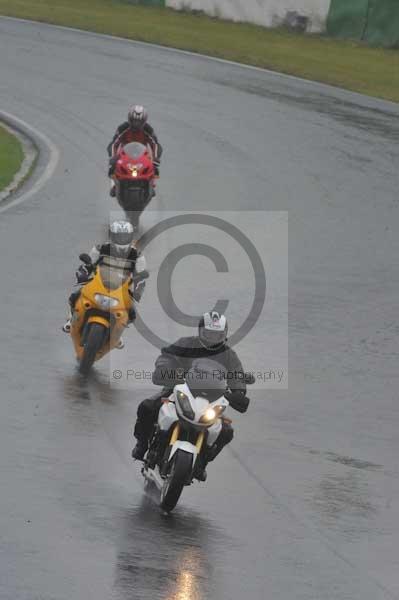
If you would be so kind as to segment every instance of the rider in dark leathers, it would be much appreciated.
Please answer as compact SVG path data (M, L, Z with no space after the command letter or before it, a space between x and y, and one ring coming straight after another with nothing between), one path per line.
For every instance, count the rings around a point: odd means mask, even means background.
M199 337L191 337L181 338L171 345L162 349L161 354L156 361L152 378L153 384L165 386L161 392L141 402L138 408L134 434L138 442L132 452L132 457L142 461L148 448L148 443L162 403L162 398L170 395L175 385L183 382L185 374L196 359L205 358L212 358L223 367L227 373L227 385L230 391L226 392L225 396L229 401L232 407L241 412L246 412L250 400L246 396L246 386L242 364L237 355L227 344L227 322L225 316L213 311L204 314L199 323ZM233 429L228 421L223 421L222 430L213 446L205 453L201 453L202 463L198 462L198 468L195 476L201 480L205 480L206 476L205 468L207 463L218 455L224 446L232 441L234 433Z

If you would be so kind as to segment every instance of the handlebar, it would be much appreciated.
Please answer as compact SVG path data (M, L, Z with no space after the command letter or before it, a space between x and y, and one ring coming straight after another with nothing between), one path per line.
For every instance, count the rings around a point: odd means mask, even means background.
M256 380L254 374L249 372L246 372L244 375L244 380L247 385L252 385L254 384Z

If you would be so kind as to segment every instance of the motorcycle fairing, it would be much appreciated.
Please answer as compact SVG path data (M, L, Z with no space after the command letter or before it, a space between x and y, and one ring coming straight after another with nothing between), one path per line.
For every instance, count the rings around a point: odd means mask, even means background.
M83 353L83 338L86 327L89 323L98 323L109 329L110 333L107 337L106 342L101 350L96 354L96 360L98 360L117 345L123 331L128 323L128 312L133 303L129 293L129 277L122 278L120 287L116 289L111 290L104 285L101 275L101 268L97 268L93 278L86 283L82 288L80 296L77 301L74 309L71 324L71 334L77 358L80 360ZM110 307L107 311L99 309L95 297L97 293L118 300L117 307ZM89 317L85 314L90 311Z
M169 431L173 424L179 420L174 401L164 402L160 409L158 417L158 425L162 431ZM208 435L206 442L208 447L213 445L221 431L222 427L222 422L219 418L214 424L206 429ZM195 412L198 419L198 421L204 409L209 405L208 401L204 399L200 399L201 409ZM188 388L184 388L183 385L175 388L187 391L189 394ZM175 393L174 391L170 397L171 401L175 399Z

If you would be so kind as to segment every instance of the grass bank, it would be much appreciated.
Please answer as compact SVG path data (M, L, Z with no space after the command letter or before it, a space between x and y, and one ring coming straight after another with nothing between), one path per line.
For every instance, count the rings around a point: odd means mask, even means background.
M335 40L322 36L306 36L279 30L271 30L248 24L236 24L203 16L177 12L173 10L136 6L125 0L12 0L0 0L0 14L79 28L174 47L254 65L346 88L355 91L399 102L399 51L370 48L362 44Z
M20 168L24 157L22 146L19 140L6 130L0 126L0 191L7 187L12 181L14 176Z

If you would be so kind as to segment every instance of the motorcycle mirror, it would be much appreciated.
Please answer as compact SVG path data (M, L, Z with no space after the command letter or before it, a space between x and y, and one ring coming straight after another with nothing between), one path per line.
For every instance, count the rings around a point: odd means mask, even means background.
M85 253L83 253L79 255L79 259L84 263L87 265L91 265L92 263L91 259L89 255Z
M250 373L246 372L244 377L245 383L248 385L250 385L254 384L256 380L254 375L252 374L254 373Z

